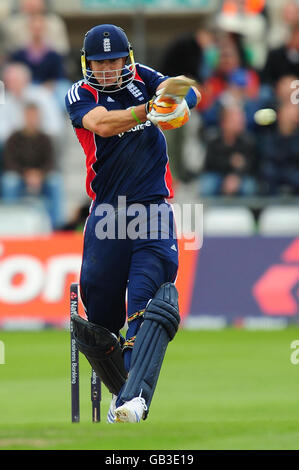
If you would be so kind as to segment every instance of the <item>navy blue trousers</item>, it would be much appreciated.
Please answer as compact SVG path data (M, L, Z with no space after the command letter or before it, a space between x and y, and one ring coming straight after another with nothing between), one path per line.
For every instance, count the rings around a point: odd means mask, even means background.
M104 327L118 336L126 321L126 318L144 309L149 301L164 282L175 282L178 266L178 251L173 212L170 205L163 200L159 208L166 209L165 213L170 214L168 219L159 212L156 217L158 231L152 229L150 224L153 219L150 215L150 205L146 206L147 218L141 221L138 227L140 237L133 239L129 236L121 239L116 231L116 237L99 238L98 224L108 219L106 214L99 216L99 206L94 204L85 227L83 256L80 279L81 298L85 307L88 320ZM133 337L137 332L142 322L142 317L130 321L126 336L127 340ZM109 218L110 228L114 223L116 228L120 215L116 210ZM131 352L128 348L124 355L126 369L129 370ZM125 219L127 228L134 218L130 216Z

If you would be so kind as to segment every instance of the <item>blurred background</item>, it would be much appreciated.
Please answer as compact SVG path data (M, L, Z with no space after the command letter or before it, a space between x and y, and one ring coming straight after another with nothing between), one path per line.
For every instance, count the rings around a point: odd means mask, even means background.
M0 0L0 395L0 449L298 449L299 435L298 411L299 231L299 0ZM69 287L79 276L82 252L83 228L89 206L85 193L85 158L65 111L64 97L70 85L81 78L80 51L86 31L99 23L113 23L124 28L132 44L136 60L169 75L185 74L197 80L202 99L187 125L178 130L165 132L173 178L177 216L184 203L203 208L203 227L189 226L184 219L177 218L178 228L186 238L180 238L178 287L182 327L168 348L149 419L135 428L105 426L105 416L110 404L110 394L103 386L102 423L96 426L91 423L90 394L90 369L85 359L80 357L81 425L71 425L70 406ZM203 231L203 246L198 250L186 250L190 229Z
M78 278L82 247L82 231L89 205L85 192L85 158L65 112L64 97L70 85L81 78L80 53L85 32L98 23L113 23L124 28L132 44L136 60L171 76L184 74L197 80L202 99L187 125L175 132L165 132L177 204L204 204L204 244L200 251L184 251L183 243L180 255L181 271L188 274L178 278L182 316L186 328L223 328L226 324L251 328L281 328L298 321L299 269L299 71L299 2L294 0L65 0L0 0L0 78L4 86L0 109L0 327L5 328L32 328L44 325L65 325L68 320L68 285Z

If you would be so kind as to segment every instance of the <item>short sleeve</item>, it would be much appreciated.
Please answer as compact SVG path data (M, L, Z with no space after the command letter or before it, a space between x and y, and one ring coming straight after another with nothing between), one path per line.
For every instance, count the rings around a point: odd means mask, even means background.
M75 128L83 128L82 121L83 117L91 110L98 106L98 104L92 92L78 84L74 84L67 93L65 97L65 102L66 108L71 120L72 124Z
M150 95L154 95L156 91L158 86L164 81L169 78L169 77L162 74L147 66L140 64L136 64L137 70L138 73L140 77L146 84L147 89Z

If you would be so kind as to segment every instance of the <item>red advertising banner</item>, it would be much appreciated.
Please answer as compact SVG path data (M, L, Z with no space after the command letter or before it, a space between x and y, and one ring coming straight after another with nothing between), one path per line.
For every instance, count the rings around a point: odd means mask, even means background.
M69 320L69 287L72 282L78 281L80 272L83 241L83 236L78 233L65 232L36 238L28 238L4 239L0 240L0 327L4 327L9 323L35 321L58 326L64 326ZM180 268L176 285L179 291L180 310L182 318L189 312L192 294L193 282L198 251L185 251L183 240L179 240L180 253L179 258Z
M201 251L193 251L185 249L190 240L179 240L179 271L176 283L179 293L180 313L185 326L204 327L216 325L243 325L268 321L282 323L299 318L299 238L260 237L256 236L236 238L226 237L206 237ZM65 326L69 321L69 289L72 282L78 281L80 272L83 241L83 234L66 232L35 238L0 239L0 327L5 328L32 327L48 325Z

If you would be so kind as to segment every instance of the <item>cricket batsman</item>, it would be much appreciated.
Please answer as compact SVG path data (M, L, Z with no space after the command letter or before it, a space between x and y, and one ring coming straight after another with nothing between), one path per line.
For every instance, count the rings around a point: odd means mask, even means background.
M107 418L108 423L127 422L136 423L147 417L167 346L174 337L179 325L178 295L175 285L178 267L178 251L173 212L167 199L173 197L166 142L162 130L179 128L188 121L191 108L195 107L200 99L200 94L192 81L183 76L169 78L146 66L134 62L133 50L123 29L112 24L103 24L94 27L86 33L81 54L83 79L72 85L66 96L66 107L76 134L85 154L87 171L86 190L92 201L89 216L85 224L83 255L80 277L80 293L86 314L86 320L77 315L72 317L75 337L79 349L86 357L97 374L113 395ZM136 208L143 208L143 218L138 220L140 237L131 236L129 230L136 221ZM160 208L155 214L157 230L152 231L153 206ZM125 339L119 334L127 319L128 327ZM116 229L106 231L107 236L103 236L103 226ZM119 205L120 197L125 204Z

